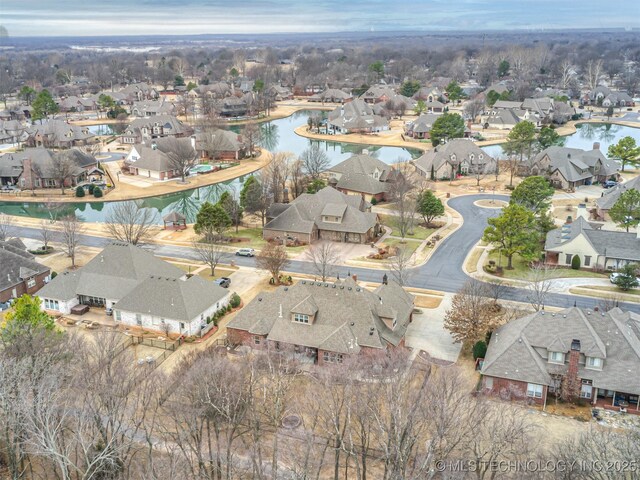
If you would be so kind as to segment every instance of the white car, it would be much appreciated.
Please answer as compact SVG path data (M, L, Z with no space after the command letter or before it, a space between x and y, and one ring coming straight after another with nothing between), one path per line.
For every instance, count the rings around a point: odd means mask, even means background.
M251 257L255 256L255 250L252 248L242 248L235 252L236 257L237 256L242 256Z

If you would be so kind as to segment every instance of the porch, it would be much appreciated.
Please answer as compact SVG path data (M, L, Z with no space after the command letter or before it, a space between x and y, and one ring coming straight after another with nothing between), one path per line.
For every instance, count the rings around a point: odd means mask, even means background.
M602 408L608 410L619 412L624 412L636 415L640 415L640 395L598 389L594 387L594 398L592 404L593 406Z

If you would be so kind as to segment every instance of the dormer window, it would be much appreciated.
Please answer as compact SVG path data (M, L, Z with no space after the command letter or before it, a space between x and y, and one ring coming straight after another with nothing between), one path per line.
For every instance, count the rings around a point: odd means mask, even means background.
M601 370L603 366L603 359L596 357L586 357L585 369L586 368L588 369Z
M294 313L293 316L293 320L294 322L308 324L309 322L309 315L303 314Z
M565 354L561 352L549 352L548 361L549 363L564 364L564 360Z

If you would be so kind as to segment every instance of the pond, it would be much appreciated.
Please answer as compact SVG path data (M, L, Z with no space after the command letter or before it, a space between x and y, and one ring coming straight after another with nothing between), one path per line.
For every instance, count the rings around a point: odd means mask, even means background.
M305 123L311 111L301 111L289 117L261 124L263 141L261 146L272 151L288 151L298 156L314 142L319 143L328 155L332 166L366 149L370 155L388 163L416 158L422 153L418 150L390 147L371 146L311 140L296 135L293 129ZM247 176L205 187L140 200L143 206L154 210L157 214L157 222L162 224L162 216L173 211L183 214L189 223L193 223L201 204L207 201L215 203L225 190L237 196ZM26 203L0 202L0 212L12 215L51 219L58 218L74 213L80 220L88 222L104 222L116 202L40 203ZM102 124L93 127L110 127L110 125Z
M96 135L114 135L118 133L117 131L118 125L110 124L99 124L93 125L85 127L93 134Z
M586 150L593 148L593 144L596 142L600 143L600 149L606 156L609 145L616 144L622 137L631 136L640 144L640 129L614 124L583 123L577 125L577 132L564 138L564 146ZM501 145L493 145L481 148L493 157L503 157L504 155Z

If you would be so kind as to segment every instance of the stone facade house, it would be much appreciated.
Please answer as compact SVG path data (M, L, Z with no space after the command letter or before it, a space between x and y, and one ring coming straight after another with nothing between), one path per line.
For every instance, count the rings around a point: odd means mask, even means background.
M131 108L131 115L138 117L152 117L160 115L173 115L175 111L175 107L172 103L162 100L148 100L135 102Z
M329 113L328 118L328 132L334 134L339 134L360 133L365 134L376 133L388 130L389 126L387 119L374 113L372 106L361 99L357 99L344 104Z
M33 295L45 285L50 279L50 268L37 262L36 263L34 256L26 251L24 244L18 239L11 239L5 242L0 241L0 303L5 303L12 299L17 298L25 294Z
M88 128L69 124L61 120L53 119L49 119L33 125L27 128L27 137L25 141L25 146L30 147L58 148L63 149L91 144L95 141L95 135L90 132Z
M345 103L351 101L353 98L353 96L340 89L327 89L322 92L317 94L312 95L308 98L308 102L336 103Z
M606 312L595 311L574 307L555 313L541 311L509 322L495 331L491 337L481 371L482 375L481 388L483 392L505 398L527 399L545 406L549 394L562 394L574 396L597 406L612 410L624 410L630 413L640 414L640 377L636 374L640 369L640 315L615 308Z
M605 155L599 150L599 144L595 143L592 150L584 150L572 148L553 146L542 151L527 165L523 165L524 172L533 175L546 175L552 183L555 188L570 189L583 185L589 185L606 181L612 178L618 179L619 164L615 161L607 159Z
M434 123L440 116L432 113L423 113L415 120L405 125L405 134L411 138L420 139L426 139L430 138L430 132Z
M433 180L450 180L455 178L459 175L485 175L495 172L497 167L497 161L485 152L470 139L453 139L444 144L427 151L413 162L417 172L423 177Z
M229 130L216 129L208 131L198 132L194 135L195 148L199 156L204 159L223 160L230 161L239 160L248 156L248 146L241 135Z
M181 177L181 171L173 166L171 160L168 155L158 148L157 143L153 143L149 146L142 144L134 145L124 161L123 170L131 174L159 180L167 180L172 178ZM190 139L181 139L187 143Z
M414 298L395 282L384 283L372 291L362 288L351 277L334 283L324 282L301 281L290 287L281 287L271 292L259 293L257 297L241 310L227 326L228 338L233 345L244 344L256 349L270 349L288 351L304 362L320 364L319 365L344 363L349 357L404 347L404 338L407 327L411 321L414 304Z
M367 243L375 240L381 231L377 214L370 212L371 205L360 196L345 194L331 187L327 187L314 194L303 194L299 196L289 204L273 204L267 214L268 222L263 229L263 237L267 240L281 240L291 237L302 243L309 244L319 239L339 242L358 243Z
M191 134L191 129L175 117L171 115L159 115L155 116L136 119L127 127L121 137L122 143L129 144L137 144L154 139L166 137L184 137Z
M366 154L355 155L344 161L330 168L326 172L329 176L329 183L339 191L351 195L358 195L368 202L376 201L377 202L386 200L386 197L389 190L390 184L396 177L397 172L389 165L384 162Z

